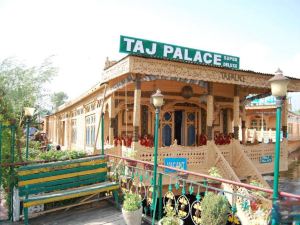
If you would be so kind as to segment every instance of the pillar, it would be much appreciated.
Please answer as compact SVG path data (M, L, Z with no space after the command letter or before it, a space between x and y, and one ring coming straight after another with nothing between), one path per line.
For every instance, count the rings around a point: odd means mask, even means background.
M141 82L139 76L136 76L135 82L134 99L133 119L133 143L137 143L138 141L139 132L140 120L141 102Z
M213 102L213 90L212 83L209 83L208 86L207 107L207 126L207 130L206 128L207 136L207 140L210 141L213 139L212 129L213 121L214 112L213 111L214 107Z
M286 98L283 102L282 109L282 124L283 138L287 138L288 120L288 101Z
M114 135L115 119L115 102L113 94L109 99L109 144L112 145L114 144Z
M242 143L245 144L246 142L246 112L245 105L242 105L242 117L241 115L242 119L242 126L241 124L242 132Z
M234 94L233 111L234 128L234 138L238 140L239 138L239 108L240 104L239 103L238 86L236 84L234 87Z
M222 108L219 112L220 120L220 132L223 133L224 129L224 112Z
M231 109L228 108L227 111L227 134L232 133L232 123L231 116L232 118L231 113Z

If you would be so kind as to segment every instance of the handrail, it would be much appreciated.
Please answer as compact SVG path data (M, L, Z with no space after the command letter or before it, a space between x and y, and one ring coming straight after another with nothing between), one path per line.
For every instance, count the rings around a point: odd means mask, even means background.
M176 168L163 165L158 165L159 168L166 169L170 169L179 172L191 175L208 179L218 181L220 182L234 185L248 189L262 191L271 194L273 193L273 190L271 189L255 186L248 184L238 182L216 177L211 176L204 174L199 173ZM105 154L109 157L111 157L139 163L153 166L153 163L140 160L132 159L133 158L123 157L119 156L110 154ZM279 195L282 197L295 198L300 200L300 195L284 192L279 192Z
M185 173L191 175L217 181L224 183L235 185L249 189L254 190L262 191L271 194L273 193L273 190L271 189L255 186L248 184L233 181L221 178L219 178L191 171L184 170L176 168L163 165L158 165L159 168L166 169L170 169L178 172ZM15 165L26 165L36 163L43 163L55 161L59 161L57 160L52 160L48 161L30 161L26 162L6 163L1 163L1 166L5 167ZM152 165L153 167L153 163L140 160L132 159L133 158L123 157L119 156L110 154L105 154L109 157L111 157L139 163L143 164L144 165ZM284 192L280 191L279 194L282 197L295 198L300 200L300 195ZM82 157L83 158L87 157L91 157L100 155L102 154L93 154L95 155L91 155ZM64 160L58 160L61 161L66 161Z

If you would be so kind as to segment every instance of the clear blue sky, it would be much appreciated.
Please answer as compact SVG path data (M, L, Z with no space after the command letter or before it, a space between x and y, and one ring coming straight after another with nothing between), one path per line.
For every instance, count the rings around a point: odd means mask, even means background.
M124 1L76 0L0 0L0 25L1 29L0 42L0 59L14 56L29 64L37 64L50 55L54 55L54 62L59 68L59 75L54 81L50 88L56 91L65 91L72 99L87 90L101 79L101 72L106 56L117 60L125 55L118 53L119 45L119 38L120 34L153 40L222 53L239 56L242 69L248 69L262 72L273 73L279 67L283 70L284 74L300 78L300 1L284 0L220 1L195 1L170 0L160 1ZM300 96L297 94L292 97L295 108L300 108Z

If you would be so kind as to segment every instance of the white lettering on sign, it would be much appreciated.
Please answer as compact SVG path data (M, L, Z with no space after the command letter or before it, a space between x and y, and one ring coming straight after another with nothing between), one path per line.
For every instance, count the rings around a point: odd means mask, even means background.
M174 51L173 47L168 45L164 45L164 50L163 55L164 57L168 57L168 54L175 52Z
M199 62L202 63L202 59L201 52L200 51L196 51L193 61L195 62Z
M175 59L179 58L177 59L183 59L182 52L181 53L181 49L182 48L176 47L173 57Z
M204 62L208 64L212 63L212 54L210 53L204 53L203 58Z
M137 40L134 47L133 52L138 52L139 50L139 53L144 53L144 51L143 42L139 40Z
M196 64L208 64L212 65L221 66L234 69L239 69L239 64L240 60L239 57L217 53L196 49L178 46L147 40L140 39L131 37L121 36L120 39L120 52L127 53L135 55L142 55L146 57L157 58L159 59L166 58L170 60L185 61L193 62Z
M215 54L214 55L214 64L217 65L221 66L221 55Z
M126 38L124 38L124 40L126 43L126 49L127 51L131 51L132 47L131 48L132 45L130 44L134 43L134 39Z
M180 169L184 169L184 162L168 162L167 161L166 166L177 168Z
M188 49L185 49L184 52L184 60L191 61L192 61L192 60L191 56L190 58L188 54L190 53L189 52Z
M152 50L151 50L148 48L145 49L147 54L152 55L156 54L157 43L156 45L156 43L152 43Z

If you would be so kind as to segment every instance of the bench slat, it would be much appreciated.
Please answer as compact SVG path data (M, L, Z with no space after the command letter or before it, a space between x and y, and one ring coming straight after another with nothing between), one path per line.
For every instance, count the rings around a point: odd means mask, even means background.
M55 167L66 165L74 163L77 163L91 161L99 159L106 159L108 158L104 155L99 155L101 156L96 156L83 158L71 160L61 161L46 163L41 164L37 164L25 166L20 167L18 170L19 171L27 170L31 170L40 168Z
M20 176L19 179L19 181L22 181L34 179L46 177L48 177L65 174L70 173L80 172L82 171L91 170L99 168L103 168L107 167L107 164L105 163L101 163L103 164L99 164L93 165L85 166L73 168L61 170L56 170L48 172L32 174L24 176Z
M88 187L81 189L74 190L68 191L64 191L61 193L54 194L50 195L39 196L30 198L31 199L24 200L24 207L28 207L36 205L59 201L73 198L80 197L97 193L106 191L117 190L119 187L118 183L113 182L108 183L110 184L104 183L99 184L99 186Z
M68 178L59 180L51 181L46 182L42 183L33 184L20 187L18 188L22 191L27 190L32 190L45 187L51 187L55 188L55 186L60 185L71 183L74 183L74 185L79 184L76 186L80 186L79 183L80 182L84 180L91 179L97 177L99 177L103 178L103 181L107 180L107 173L103 172L103 173L90 174L88 175L77 177Z
M103 172L107 172L107 168L97 168L99 169L89 170L78 172L72 173L59 175L48 177L39 178L30 180L23 181L19 181L19 187L25 186L25 185L41 183L49 181L51 181L68 178L75 177L77 177L85 175L99 173Z
M81 180L79 181L66 183L57 185L45 186L39 186L34 188L30 187L31 188L26 188L24 187L20 188L19 193L20 196L24 196L32 194L36 194L46 192L62 190L71 188L75 188L84 185L89 185L105 181L106 174L102 173L102 174L96 176L93 174L94 175L89 175L89 179Z
M105 159L98 159L96 160L83 162L79 162L67 164L68 165L55 166L52 164L48 167L34 169L24 170L22 169L24 168L19 168L23 170L21 170L18 171L18 176L24 176L32 174L47 172L66 169L79 167L84 166L100 164L107 162L107 160Z

